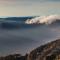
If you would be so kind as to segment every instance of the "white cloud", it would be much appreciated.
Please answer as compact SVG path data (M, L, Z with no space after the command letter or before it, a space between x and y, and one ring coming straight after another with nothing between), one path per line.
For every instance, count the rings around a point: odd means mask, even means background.
M60 20L60 16L58 15L50 15L48 16L43 16L37 17L30 19L26 20L25 23L28 24L40 24L41 23L50 24L55 21L58 20Z

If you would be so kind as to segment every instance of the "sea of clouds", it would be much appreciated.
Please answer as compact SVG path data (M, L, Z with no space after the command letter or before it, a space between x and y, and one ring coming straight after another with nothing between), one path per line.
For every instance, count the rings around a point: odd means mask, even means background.
M42 23L46 24L50 24L58 20L60 20L60 15L50 15L48 16L41 16L30 19L28 19L24 22L27 24L44 24Z

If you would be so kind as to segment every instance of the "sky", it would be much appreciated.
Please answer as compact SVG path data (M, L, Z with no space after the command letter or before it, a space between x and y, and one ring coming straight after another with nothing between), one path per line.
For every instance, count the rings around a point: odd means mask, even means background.
M56 14L60 14L60 0L0 0L0 16L38 16L45 15Z

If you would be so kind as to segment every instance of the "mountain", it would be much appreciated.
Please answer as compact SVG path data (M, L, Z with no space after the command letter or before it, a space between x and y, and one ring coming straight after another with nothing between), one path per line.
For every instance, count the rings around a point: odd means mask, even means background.
M0 18L0 28L5 29L17 29L21 28L19 29L24 28L24 29L27 28L32 28L42 26L46 26L47 25L49 27L59 27L60 25L60 17L57 15L51 15L53 16L49 15L51 16L42 16L38 17L34 16L22 17L10 17L4 18Z
M23 56L20 54L11 54L13 55L9 55L4 57L0 57L0 60L27 60L27 55Z
M30 54L28 56L28 60L59 60L60 58L60 39L58 39L58 40L50 42L37 48L30 52Z
M0 18L0 20L10 20L13 21L11 20L16 21L25 21L25 20L33 18L33 16L29 16L25 17L12 17Z
M30 53L23 56L21 54L17 54L9 55L4 57L0 57L0 60L60 60L60 39L53 41L39 47L31 51Z
M33 27L30 25L25 24L25 22L27 19L30 19L33 18L33 16L28 16L28 17L7 17L7 18L0 18L0 28L3 28L3 29L16 29L16 28L26 28L26 27ZM34 26L34 25L33 25Z

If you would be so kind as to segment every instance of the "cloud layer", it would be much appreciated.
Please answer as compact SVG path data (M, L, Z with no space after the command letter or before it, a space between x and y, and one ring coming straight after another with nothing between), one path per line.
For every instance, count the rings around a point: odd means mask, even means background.
M56 21L56 20L60 20L60 16L58 15L50 15L48 16L44 16L36 17L32 19L29 19L24 22L27 24L40 24L41 23L50 24Z

